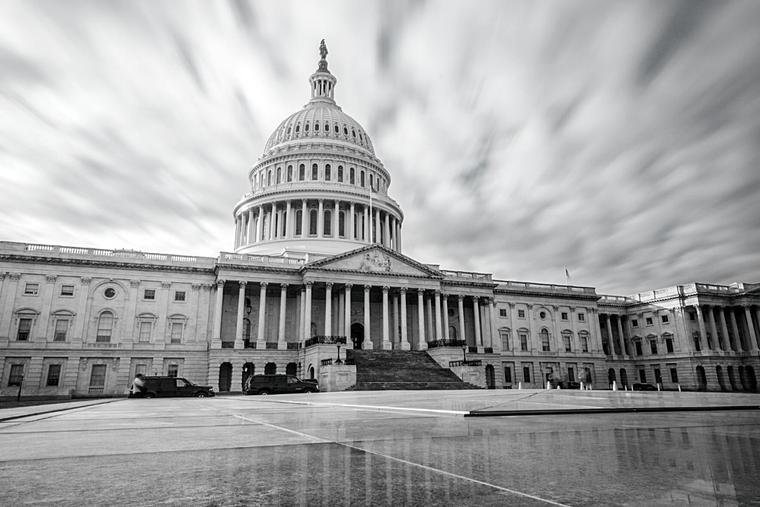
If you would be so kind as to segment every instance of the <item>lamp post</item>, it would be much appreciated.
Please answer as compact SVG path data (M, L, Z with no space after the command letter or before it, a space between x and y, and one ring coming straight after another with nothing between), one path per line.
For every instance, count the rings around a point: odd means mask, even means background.
M342 362L340 358L340 344L337 344L337 359L335 364L342 364Z
M19 402L21 397L21 393L23 380L24 378L23 373L20 377L20 379L18 385L17 402Z
M463 365L466 365L466 357L467 345L465 344L462 345L463 357Z

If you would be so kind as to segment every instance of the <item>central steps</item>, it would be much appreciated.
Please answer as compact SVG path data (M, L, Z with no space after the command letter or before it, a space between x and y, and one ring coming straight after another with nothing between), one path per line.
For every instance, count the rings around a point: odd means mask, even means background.
M353 350L349 348L347 352L347 360L355 363L356 367L357 381L353 390L442 390L479 389L479 387L463 381L450 370L441 366L424 351Z

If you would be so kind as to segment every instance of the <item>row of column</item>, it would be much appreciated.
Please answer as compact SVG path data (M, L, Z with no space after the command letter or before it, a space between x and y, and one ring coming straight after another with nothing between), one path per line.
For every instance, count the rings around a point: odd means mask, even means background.
M760 308L755 310L754 320L750 305L744 305L740 308L731 306L713 305L694 305L699 331L700 341L703 336L708 350L719 350L748 351L755 352L759 351L757 338L760 327ZM737 310L740 314L739 321L743 312L744 322L748 335L744 334L737 320ZM729 333L727 321L730 321L732 333ZM718 328L718 321L720 325L720 332ZM736 340L740 340L737 346ZM709 324L709 331L706 329Z
M449 329L451 325L448 314L448 298L455 298L458 309L458 325L460 340L467 341L464 314L465 298L469 298L474 317L474 335L472 343L480 349L490 347L496 351L500 350L500 344L496 338L494 299L471 296L442 294L439 290L432 291L420 288L415 290L417 299L417 339L415 344L417 350L426 350L428 341L450 340ZM408 335L409 329L407 287L397 288L398 293L390 294L391 286L382 286L382 316L380 349L392 349L395 342L403 350L412 349L412 341ZM331 336L336 328L339 336L349 336L352 322L352 284L344 284L337 295L338 315L344 318L333 325L333 313L334 283L326 282L325 286L325 298L323 335ZM303 341L315 334L312 329L313 293L314 282L308 281L301 286L298 298L299 315L298 324L298 340ZM265 335L267 282L259 282L259 306L256 345L257 350L267 348ZM363 285L363 348L374 348L371 333L371 314L370 293L374 285ZM235 348L243 348L243 329L247 281L239 281L238 286L238 299L235 340ZM277 341L279 349L287 349L285 331L287 308L287 284L281 282ZM214 340L221 343L221 332L224 280L218 280L214 318ZM391 304L393 311L393 341L391 341ZM352 346L349 338L347 346Z
M393 214L377 207L336 200L317 199L317 207L308 206L309 199L259 205L245 210L235 217L235 248L243 246L276 240L309 237L322 238L326 237L335 238L341 237L349 240L370 243L378 243L397 251L401 251L401 220ZM340 229L340 217L342 213L344 217L342 235ZM314 211L316 220L313 220L312 211Z

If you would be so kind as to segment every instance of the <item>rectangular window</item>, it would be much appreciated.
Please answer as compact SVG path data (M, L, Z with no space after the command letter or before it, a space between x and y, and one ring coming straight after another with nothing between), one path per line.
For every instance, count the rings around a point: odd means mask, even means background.
M573 382L575 382L575 374L574 369L573 367L569 367L567 368L568 372L568 381Z
M140 322L139 333L139 342L149 342L151 338L152 326L152 322L142 321L144 322Z
M526 383L530 383L531 381L531 374L530 367L528 366L523 366L523 376L524 380L522 380Z
M17 335L17 341L28 341L29 339L32 323L32 318L19 318L19 323Z
M505 367L504 368L504 373L505 383L512 383L512 374L511 367L507 366Z
M48 368L48 374L46 382L46 386L58 386L60 378L61 366L60 364L51 364Z
M561 312L561 319L564 320L568 320L568 313L566 312Z
M499 316L503 318L506 318L507 316L507 310L502 308L503 309L499 309Z
M66 336L69 325L69 321L66 319L57 319L55 322L54 341L61 342L66 340Z
M106 370L106 365L103 364L99 365L94 365L92 366L90 382L89 387L89 392L94 393L102 393L104 389L105 384Z
M651 352L653 355L657 354L657 344L656 340L650 340L650 344Z
M509 335L507 331L502 331L501 334L502 345L502 349L505 351L510 351Z
M39 284L37 283L25 283L24 295L31 295L35 296L38 295L39 291Z
M169 364L167 370L167 376L172 377L177 377L178 375L178 365L176 364Z
M637 341L636 340L635 345L636 354L640 356L644 353L643 352L641 341Z
M649 326L653 325L653 321L651 317L646 317L648 318L645 318L646 325Z
M147 371L147 365L142 363L138 364L136 364L135 369L135 375L140 374L145 374Z
M675 367L671 367L670 370L671 381L674 383L678 383L678 377L677 368Z
M670 338L666 338L666 349L668 353L673 353L674 351L673 344L673 340Z
M578 313L578 320L582 322L585 321L585 313Z
M528 341L527 334L524 333L520 333L520 337L521 351L528 351Z
M646 383L646 373L644 369L639 369L639 378L641 383Z
M669 322L669 318L668 315L662 315L661 318L661 322L665 324L667 324Z
M701 351L701 345L699 336L697 336L695 335L693 339L694 339L694 344L696 352L697 351Z
M11 367L10 374L8 382L8 386L17 386L21 385L23 378L24 368L24 364L12 364Z
M633 327L638 327L638 320L636 319L632 319L631 322Z
M568 335L563 336L563 337L565 349L566 352L570 352L571 350L571 339L569 335Z
M689 313L690 319L692 321L696 320L696 314L692 312Z
M588 352L588 339L585 337L581 337L581 341L582 351L584 352Z
M541 335L542 351L550 351L550 345L548 332L543 332L539 335Z
M654 370L655 382L658 384L662 384L663 383L661 374L661 370L658 368L654 368Z
M60 295L63 296L73 296L74 294L74 285L62 285Z
M520 309L519 311L518 309L518 318L525 318L525 311Z
M171 324L171 337L170 339L172 344L177 344L181 343L182 338L183 324L179 322L175 322Z
M144 292L144 299L147 300L155 300L155 290L153 289L145 289Z
M175 291L174 297L174 301L177 302L184 302L185 300L186 295L185 291Z

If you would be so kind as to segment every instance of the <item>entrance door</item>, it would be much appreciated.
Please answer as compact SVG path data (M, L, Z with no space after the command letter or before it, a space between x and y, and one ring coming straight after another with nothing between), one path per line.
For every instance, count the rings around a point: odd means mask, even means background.
M705 391L707 388L707 382L704 367L700 365L696 367L697 385L697 389L700 391Z
M364 337L364 328L362 324L358 323L352 324L350 329L351 333L351 338L354 350L361 350Z
M495 389L495 377L494 368L492 365L488 364L485 369L486 379L487 389Z
M229 392L231 388L232 374L232 364L228 362L225 362L220 365L219 370L219 392Z

